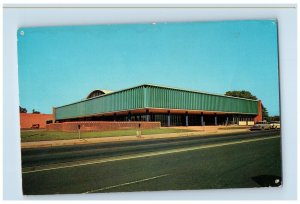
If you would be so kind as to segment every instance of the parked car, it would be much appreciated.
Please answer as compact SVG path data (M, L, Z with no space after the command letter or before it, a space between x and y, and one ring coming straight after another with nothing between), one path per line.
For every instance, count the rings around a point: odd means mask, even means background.
M270 124L272 129L280 129L280 121L271 121Z
M250 128L250 130L269 130L273 127L270 126L272 125L270 124L266 121L260 121L262 122L257 122L255 125Z

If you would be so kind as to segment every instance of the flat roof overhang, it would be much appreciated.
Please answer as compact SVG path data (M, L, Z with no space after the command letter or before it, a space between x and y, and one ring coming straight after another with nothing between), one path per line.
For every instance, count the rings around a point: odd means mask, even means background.
M198 114L209 115L216 115L214 114L221 115L233 114L236 115L252 115L256 117L257 113L250 113L230 112L215 111L199 110L195 110L179 109L175 109L155 108L143 108L141 109L124 110L120 111L110 112L95 114L69 118L57 119L55 120L62 120L75 119L91 117L108 116L112 116L117 115L121 116L128 115L129 113L133 115L136 114L146 114L147 110L151 115L151 113L162 114L169 114L167 113L174 114L185 114L194 115Z

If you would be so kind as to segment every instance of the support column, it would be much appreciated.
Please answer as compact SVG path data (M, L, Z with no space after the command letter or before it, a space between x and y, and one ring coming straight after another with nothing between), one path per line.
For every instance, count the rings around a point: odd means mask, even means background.
M153 113L151 114L150 115L150 119L151 121L155 121L154 117L154 113Z
M148 108L146 111L146 121L150 121L149 112Z
M114 113L114 121L116 121L116 113Z
M202 112L201 115L201 126L204 126L204 117Z
M131 112L128 112L128 121L131 121Z
M226 115L226 127L228 125L229 119L228 115Z
M215 113L215 119L214 117L215 123L216 127L218 124L217 119L217 115Z
M170 111L168 111L167 120L167 126L170 127L171 126L170 115Z
M189 126L188 121L188 112L186 112L185 119L185 125L188 126Z

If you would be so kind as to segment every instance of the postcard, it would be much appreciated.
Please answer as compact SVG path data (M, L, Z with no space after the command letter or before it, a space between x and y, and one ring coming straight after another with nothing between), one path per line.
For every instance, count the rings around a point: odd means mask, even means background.
M258 20L223 21L127 24L115 24L45 27L22 27L18 29L18 66L20 102L20 113L23 195L68 194L151 191L239 188L278 187L283 186L281 151L279 88L278 41L277 20Z

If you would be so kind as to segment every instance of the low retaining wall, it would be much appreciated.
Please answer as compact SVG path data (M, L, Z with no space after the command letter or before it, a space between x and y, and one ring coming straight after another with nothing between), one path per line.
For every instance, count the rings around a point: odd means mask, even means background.
M143 129L160 128L162 123L158 122L120 122L94 121L90 121L88 122L69 122L57 123L47 124L46 127L47 131L57 131L72 132L76 132L78 131L78 127L80 124L80 131L86 131L84 132L93 131L106 131L115 130L134 129L138 129L140 124L140 128Z

